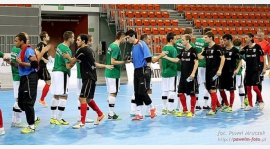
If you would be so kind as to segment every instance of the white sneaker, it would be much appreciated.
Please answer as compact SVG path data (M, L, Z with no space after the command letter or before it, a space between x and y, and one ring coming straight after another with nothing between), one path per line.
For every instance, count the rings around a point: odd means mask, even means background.
M78 129L86 125L81 122L78 122L77 124L73 126L73 129Z
M254 108L249 105L245 107L244 110L244 111L248 111L253 110L253 109Z
M0 128L0 135L4 135L5 133L5 132L4 128Z
M136 115L136 111L132 111L132 109L130 112L130 116L135 116Z
M12 122L11 125L11 127L24 128L28 126L26 124L22 122L17 124L17 123Z
M241 109L244 109L245 108L245 104L241 104Z
M259 105L259 110L263 110L265 104L263 103L265 102L260 102Z
M88 123L93 123L95 121L89 118L86 118L85 122Z

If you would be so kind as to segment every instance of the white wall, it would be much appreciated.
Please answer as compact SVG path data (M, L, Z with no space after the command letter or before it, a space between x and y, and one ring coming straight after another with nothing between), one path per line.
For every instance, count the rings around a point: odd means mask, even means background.
M92 48L94 50L96 50L97 45L98 47L99 41L99 14L89 14L88 17L88 28L94 28L94 32L88 32L89 35L90 33L93 37L94 42Z

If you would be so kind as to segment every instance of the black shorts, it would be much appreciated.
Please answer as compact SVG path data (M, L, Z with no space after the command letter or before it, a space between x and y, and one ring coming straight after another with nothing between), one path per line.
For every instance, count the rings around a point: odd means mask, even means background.
M236 77L231 77L233 76L233 72L222 72L222 74L219 78L219 89L225 89L229 91L237 90L236 89L235 85L236 81Z
M32 106L34 106L36 99L37 95L38 77L37 73L35 72L33 72L26 76L21 76L20 79L20 83L18 95L18 104L20 108L24 111L24 107L23 104L28 104Z
M248 86L256 86L260 84L261 82L261 78L260 76L261 72L259 71L246 71L245 80L245 85Z
M213 78L216 74L216 72L212 73L208 73L206 72L205 80L206 82L206 89L209 90L214 90L218 89L219 85L219 76L217 79L213 80Z
M51 77L49 72L46 67L39 67L38 74L39 79L46 81L52 80L51 79Z
M188 95L192 95L197 94L199 93L198 86L197 77L193 78L195 79L190 82L185 81L187 80L187 77L181 77L180 80L178 87L178 93L186 93Z
M81 98L93 99L94 97L95 89L96 85L96 81L95 81L91 79L82 79L82 87L80 95ZM88 100L87 102L89 102Z

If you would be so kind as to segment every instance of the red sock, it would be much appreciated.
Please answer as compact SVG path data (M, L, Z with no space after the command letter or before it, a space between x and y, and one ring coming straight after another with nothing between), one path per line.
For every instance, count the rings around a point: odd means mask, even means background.
M219 107L222 105L220 103L217 97L216 105Z
M196 96L195 95L191 95L191 111L194 115L194 111L196 104Z
M181 94L183 93L179 94L180 101L183 107L183 111L188 111L187 108L186 99L185 94Z
M50 86L51 85L45 84L45 86L44 86L40 100L43 101L44 101L45 98L49 90Z
M210 92L211 97L212 111L214 111L215 113L216 109L216 106L218 101L216 92L212 92L211 94Z
M234 91L230 91L230 106L228 106L232 108L234 102L235 94L234 96Z
M259 102L263 102L263 101L262 97L261 92L258 87L259 86L253 86L253 89L256 93L259 100Z
M0 108L0 128L4 127L3 126L3 123L2 112Z
M247 86L247 93L249 104L252 108L253 107L252 98L251 86Z
M81 103L80 109L81 115L81 121L84 125L85 123L86 114L87 108L87 103Z
M99 115L97 116L102 116L103 113L101 112L99 108L96 104L93 98L88 104L90 108L91 107L94 111L97 111L95 112Z
M229 105L225 91L223 90L224 91L220 91L220 96L221 94L222 99L224 102L226 106L230 106Z

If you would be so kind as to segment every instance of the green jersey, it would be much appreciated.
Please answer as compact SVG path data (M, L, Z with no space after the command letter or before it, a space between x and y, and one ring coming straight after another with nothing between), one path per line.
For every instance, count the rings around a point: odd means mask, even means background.
M202 49L208 47L208 45L203 38L196 38L195 43L194 41L195 47L196 49L198 54L202 52ZM206 67L206 58L205 58L201 60L199 60L198 68L199 67Z
M177 76L177 63L173 62L172 62L164 58L162 58L162 63L161 61L162 67L162 77L165 78L173 77ZM177 56L177 50L173 47L175 46L169 46L167 45L163 47L162 52L165 51L167 51L167 56L172 58L176 58Z
M78 79L82 79L80 70L80 66L79 62L76 63L77 71L77 77ZM79 48L76 52L76 55L77 53L79 50Z
M184 51L185 47L182 43L182 41L180 38L179 41L178 39L174 45L175 49L177 50L177 54L179 54L183 49ZM177 65L177 71L181 71L181 63L180 61ZM196 47L195 46L192 42L190 43L192 47Z
M66 67L66 63L70 63L68 62L70 61L62 56L64 53L68 53L70 56L71 57L72 57L72 53L68 46L67 46L62 43L58 45L55 56L54 66L52 71L54 72L55 71L60 71L66 73L67 73L70 77L71 73L70 69L67 69Z
M242 75L242 66L241 66L237 75ZM239 51L240 53L241 50L239 46L235 46L235 49L236 47ZM236 60L236 67L238 67L239 60Z
M1 59L4 55L4 53L2 52L0 52L0 57Z
M106 65L112 65L111 62L111 58L115 59L117 61L122 61L122 57L120 48L117 44L113 43L109 45L106 55ZM121 65L114 65L114 67L111 71L110 69L105 69L105 77L110 78L120 78L121 70Z
M12 49L11 54L11 60L13 63L17 63L16 59L21 50L21 49L16 47L15 45ZM13 80L14 81L20 81L20 77L18 67L15 67L11 65Z

